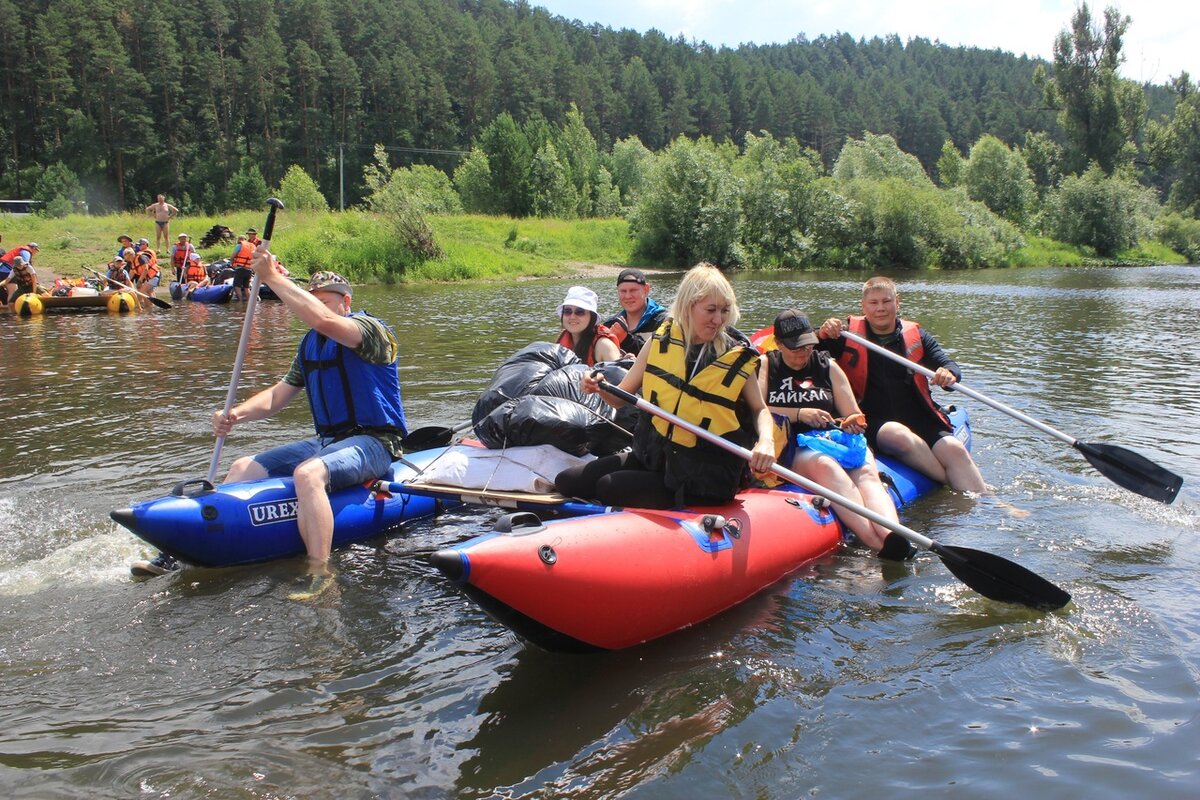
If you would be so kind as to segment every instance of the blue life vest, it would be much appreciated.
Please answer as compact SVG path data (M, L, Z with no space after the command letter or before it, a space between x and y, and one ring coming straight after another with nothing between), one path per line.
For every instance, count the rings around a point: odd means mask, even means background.
M311 330L301 340L298 354L304 375L305 385L316 430L319 436L343 438L363 432L392 432L404 437L407 432L396 359L387 365L372 364L359 357L353 350ZM382 323L395 345L393 329ZM350 316L356 316L366 313L359 311Z

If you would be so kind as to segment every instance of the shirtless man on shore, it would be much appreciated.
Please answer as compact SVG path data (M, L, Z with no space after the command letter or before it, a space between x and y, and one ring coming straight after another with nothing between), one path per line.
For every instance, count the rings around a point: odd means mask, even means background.
M146 207L145 211L154 215L156 234L155 249L161 252L166 252L166 248L171 244L169 232L169 223L172 217L179 213L179 209L166 202L164 194L158 194L155 203Z

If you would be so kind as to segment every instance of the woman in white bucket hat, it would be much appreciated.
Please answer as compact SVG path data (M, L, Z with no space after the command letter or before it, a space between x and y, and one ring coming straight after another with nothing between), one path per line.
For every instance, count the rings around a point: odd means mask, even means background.
M582 286L571 286L556 312L561 321L562 327L557 343L571 350L589 366L602 362L619 360L621 354L616 336L606 327L600 324L597 309L597 295L593 290Z

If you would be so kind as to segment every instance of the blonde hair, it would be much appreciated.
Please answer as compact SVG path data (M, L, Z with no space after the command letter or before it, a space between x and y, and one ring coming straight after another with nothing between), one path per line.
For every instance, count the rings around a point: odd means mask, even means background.
M710 297L716 298L730 307L724 324L712 343L717 355L721 355L729 348L730 340L725 334L727 328L736 324L740 314L733 288L723 273L710 263L701 262L690 269L679 284L669 312L681 334L686 348L692 345L692 333L690 329L690 311L694 304Z
M892 279L884 276L874 276L866 281L863 286L863 296L872 291L887 291L893 296L898 296L898 291L896 285Z

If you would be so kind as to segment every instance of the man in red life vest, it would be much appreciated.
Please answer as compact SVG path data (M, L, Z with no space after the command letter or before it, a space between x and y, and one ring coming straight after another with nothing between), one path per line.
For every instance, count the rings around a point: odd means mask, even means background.
M862 316L853 316L844 321L831 317L819 329L820 347L834 355L849 379L853 392L868 420L866 435L872 447L955 489L982 494L989 491L967 448L955 437L948 419L932 398L929 383L948 389L962 376L958 365L944 352L933 336L913 321L899 319L899 296L894 282L886 277L873 277L863 287ZM931 380L840 336L843 328L936 371Z
M33 257L40 249L37 243L31 242L27 244L15 247L0 255L0 280L7 279L14 268L15 262L19 256L31 270ZM6 286L0 294L0 305L8 304L8 290Z
M189 235L185 233L180 233L176 244L172 246L170 258L176 282L184 282L184 273L190 260L190 256L195 253L195 249L191 243Z

